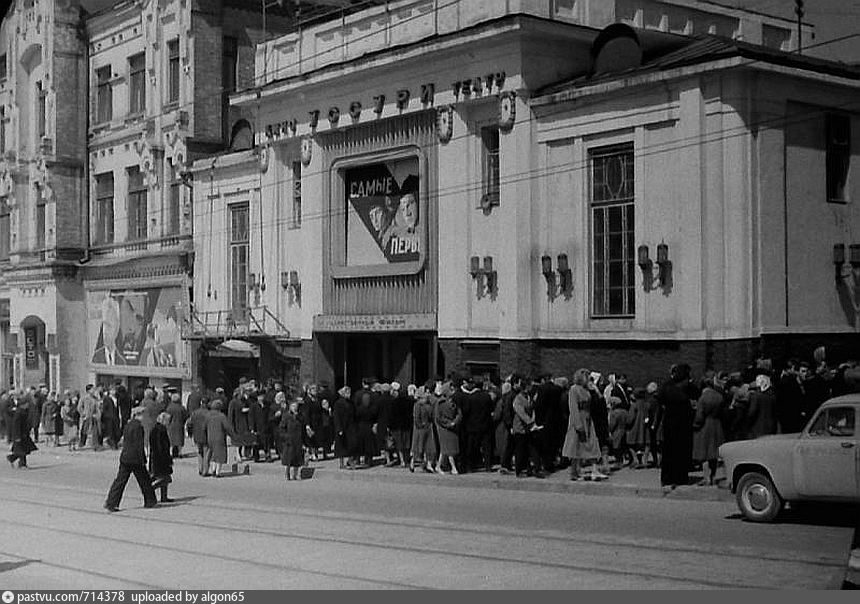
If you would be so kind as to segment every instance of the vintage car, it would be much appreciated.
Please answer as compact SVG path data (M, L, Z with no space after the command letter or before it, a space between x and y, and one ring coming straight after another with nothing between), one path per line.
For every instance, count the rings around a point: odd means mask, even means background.
M783 509L785 502L843 502L860 503L860 404L860 392L832 398L821 405L800 434L782 434L726 443L720 447L720 455L724 462L739 509L748 520L760 522L772 521Z

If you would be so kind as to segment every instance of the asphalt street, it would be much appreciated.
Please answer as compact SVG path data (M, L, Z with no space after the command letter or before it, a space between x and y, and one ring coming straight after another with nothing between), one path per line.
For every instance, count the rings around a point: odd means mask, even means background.
M145 510L135 480L130 481L119 513L109 514L101 507L117 467L117 452L57 452L45 447L30 458L31 470L0 469L0 589L126 589L453 588L651 589L772 588L839 588L844 575L855 524L849 513L787 515L779 524L759 525L742 521L731 501L697 501L448 487L446 483L469 477L428 477L416 483L346 480L321 472L308 481L286 482L279 464L252 464L252 474L219 479L200 479L192 456L177 461L170 495L178 501Z

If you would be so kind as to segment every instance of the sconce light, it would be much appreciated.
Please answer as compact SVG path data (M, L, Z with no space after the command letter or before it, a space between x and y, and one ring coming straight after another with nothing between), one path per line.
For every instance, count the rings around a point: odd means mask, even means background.
M473 279L477 281L477 295L479 299L486 293L494 293L497 283L497 274L493 267L493 259L490 255L483 258L483 267L481 264L481 259L477 256L470 257L469 273Z
M552 260L549 255L543 255L541 258L541 263L542 273L546 280L549 281L553 278Z
M657 247L657 256L656 263L657 267L656 276L654 273L654 263L651 259L649 253L649 246L642 244L637 249L637 263L642 271L643 275L643 287L645 291L652 291L659 288L666 288L671 270L671 262L669 259L669 247L665 242L661 242Z
M485 278L487 292L492 293L495 291L497 283L497 274L493 267L493 260L492 256L485 256L483 259L483 270Z
M833 254L832 258L835 271L835 280L838 286L843 277L843 266L846 260L845 251L845 244L834 244L833 249Z
M281 272L281 284L283 289L288 291L289 297L289 303L292 307L293 304L301 304L301 285L297 271L293 270L291 271L285 271Z
M557 270L559 277L559 288L562 293L567 293L572 286L572 272L569 266L568 256L566 253L562 253L557 256Z
M652 265L652 262L649 257L649 250L648 246L643 244L638 247L637 252L637 262L642 271L644 272L650 269Z
M860 268L860 244L851 244L849 247L849 261L852 267L852 268L856 269Z
M255 273L250 273L249 275L249 279L248 284L249 290L253 290L257 288L259 286L257 282L257 277Z

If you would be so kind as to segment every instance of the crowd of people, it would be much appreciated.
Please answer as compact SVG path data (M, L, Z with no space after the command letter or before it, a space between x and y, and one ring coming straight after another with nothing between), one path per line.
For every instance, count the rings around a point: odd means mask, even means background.
M511 374L499 384L486 377L455 375L405 386L368 377L356 391L345 385L334 393L325 385L308 384L299 392L286 392L282 383L272 380L264 384L243 378L229 397L222 387L210 392L194 387L183 404L177 391L167 386L130 393L121 385L88 385L81 394L67 390L59 397L44 386L0 394L0 432L13 445L7 461L24 468L42 433L48 446L116 448L123 442L118 497L132 473L142 485L147 505L155 500L154 488L161 488L161 500L166 502L174 458L181 456L188 437L196 449L200 476L221 477L228 462L244 460L262 463L280 460L288 480L300 480L302 467L312 460L338 458L340 469L362 469L378 464L437 474L483 471L539 478L566 468L571 480L606 480L618 467L660 467L662 484L668 489L688 483L691 470L700 466L706 473L700 484L715 485L720 445L729 440L800 431L817 407L831 396L860 390L860 368L854 361L830 368L819 348L813 364L791 359L777 372L768 360L760 360L739 372L708 371L695 377L687 364L673 365L667 379L633 386L622 373L602 374L583 367L569 376ZM143 453L130 455L136 461L122 470L128 442ZM119 503L113 488L106 507L113 509ZM238 459L229 460L231 447Z

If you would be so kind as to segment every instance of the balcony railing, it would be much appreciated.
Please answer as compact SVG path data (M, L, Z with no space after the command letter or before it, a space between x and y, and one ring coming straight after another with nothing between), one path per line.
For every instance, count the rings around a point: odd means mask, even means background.
M265 306L243 309L227 309L212 311L199 311L192 306L188 315L182 326L182 336L186 339L198 339L211 338L226 339L248 337L272 337L278 339L290 339L290 332L270 310Z

